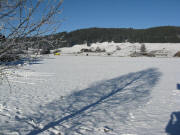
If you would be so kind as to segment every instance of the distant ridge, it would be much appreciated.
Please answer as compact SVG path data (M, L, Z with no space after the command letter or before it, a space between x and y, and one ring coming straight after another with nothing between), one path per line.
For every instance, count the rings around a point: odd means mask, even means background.
M180 43L180 27L172 26L161 26L159 27L155 27L144 29L123 28L90 28L77 30L67 33L65 33L65 37L66 41L68 41L70 45L79 44L81 44L85 42L93 43L98 42L112 42L110 41L119 42L127 42L125 41L132 42L137 42L156 43L169 43L167 42L174 43Z
M71 47L78 44L82 44L87 43L87 45L91 45L92 43L103 42L112 42L112 41L116 43L129 42L133 43L137 42L142 43L180 43L180 27L176 26L158 26L160 27L155 27L144 29L124 28L91 28L81 29L69 32L63 32L51 35L47 35L42 37L33 37L26 39L29 40L34 40L38 39L39 42L42 39L47 39L42 41L43 43L42 45L37 46L42 49L42 46L46 41L52 41L54 46L50 45L48 46L48 42L45 44L50 48L50 49L64 47ZM34 46L36 49L36 44Z

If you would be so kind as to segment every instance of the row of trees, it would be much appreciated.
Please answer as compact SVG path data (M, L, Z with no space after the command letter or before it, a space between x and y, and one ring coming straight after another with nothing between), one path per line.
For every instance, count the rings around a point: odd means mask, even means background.
M128 41L129 42L152 43L167 43L165 42L179 43L180 41L180 27L165 26L163 27L158 27L146 29L142 29L122 28L94 28L84 29L73 31L69 33L65 33L64 31L64 40L67 41L67 46L72 46L75 44L81 44L85 42L89 43L87 44L98 42L112 42L110 41L119 42L124 42ZM58 34L55 36L58 37Z
M180 27L166 26L163 27L157 27L146 29L142 29L122 28L96 28L82 29L74 31L67 33L68 32L63 32L55 34L47 35L48 36L35 37L27 38L28 41L32 41L35 43L30 46L30 47L37 48L41 48L41 49L45 46L49 48L49 49L53 49L63 47L70 47L76 44L80 44L87 43L88 47L89 45L90 47L91 43L102 42L111 42L113 41L119 43L124 42L128 42L135 43L133 42L148 43L165 43L169 42L174 43L180 43ZM33 41L38 41L39 43L38 45L36 42ZM50 45L49 41L50 42L52 43Z

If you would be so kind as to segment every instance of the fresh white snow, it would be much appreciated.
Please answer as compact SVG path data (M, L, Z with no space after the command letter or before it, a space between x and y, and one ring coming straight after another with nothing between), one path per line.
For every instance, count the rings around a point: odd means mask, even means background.
M102 43L94 43L90 46L85 45L87 44L80 45L76 45L72 47L70 47L60 48L62 54L71 54L82 55L86 55L87 53L80 53L81 51L81 49L87 49L96 50L97 46L98 47L102 50L105 50L105 52L99 53L88 53L90 55L107 56L107 54L111 54L111 56L118 56L125 57L129 56L133 53L136 52L140 52L140 48L142 44L140 43L120 43L108 42L104 42ZM148 52L155 51L158 57L159 56L163 56L167 54L166 58L167 57L173 57L176 52L180 51L180 43L144 43L146 48L147 53ZM117 50L117 47L121 49L119 50Z
M12 88L10 88L6 79L4 78L0 87L0 134L10 135L23 135L28 134L33 135L38 134L47 135L51 134L72 135L80 134L87 135L95 134L100 135L166 135L166 132L174 132L169 128L177 125L171 125L170 119L173 112L177 112L178 116L180 112L180 90L177 90L176 86L180 81L180 59L176 58L156 58L140 57L136 58L124 57L110 57L88 56L51 56L36 64L23 66L18 68L6 70L6 75ZM150 47L146 44L148 50L156 48L155 44ZM177 123L180 121L176 118ZM173 52L173 48L170 50Z

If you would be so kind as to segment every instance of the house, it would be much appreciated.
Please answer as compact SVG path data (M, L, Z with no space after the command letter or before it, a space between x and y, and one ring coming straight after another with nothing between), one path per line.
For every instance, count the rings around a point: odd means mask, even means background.
M167 57L169 53L169 51L164 49L163 50L159 50L151 51L150 54L153 54L158 57Z

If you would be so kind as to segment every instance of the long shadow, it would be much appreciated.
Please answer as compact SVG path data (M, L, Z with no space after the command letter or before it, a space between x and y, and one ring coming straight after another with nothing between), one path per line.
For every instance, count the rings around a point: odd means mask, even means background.
M165 131L166 129L166 133L168 133L170 135L179 135L180 133L180 112L173 112L170 117L171 117L167 125Z
M112 121L120 121L125 124L130 112L144 105L148 102L151 97L151 91L158 81L161 75L161 74L157 69L151 68L143 71L132 73L109 80L103 81L95 84L86 89L75 92L68 96L52 102L44 106L40 106L34 110L35 114L29 114L23 118L16 118L16 125L8 129L11 130L15 129L20 133L24 134L33 135L39 134L43 132L50 132L48 129L56 127L60 131L67 135L76 133L81 134L81 127L86 127L90 128L85 132L92 134L94 127L96 127L100 124L105 122L108 123L112 123ZM29 125L28 121L32 121L37 124L34 126ZM41 128L36 125L41 125Z
M157 83L160 76L160 73L155 69L150 69L135 73L131 73L111 80L101 82L101 83L84 90L79 91L74 93L67 97L63 100L59 101L56 101L46 106L46 108L56 111L60 112L61 109L61 113L60 113L63 117L57 120L51 122L47 124L41 129L36 129L30 132L29 135L32 135L41 133L53 127L71 119L71 123L75 117L79 117L78 120L80 122L79 118L87 117L91 117L87 119L95 119L97 122L98 118L96 117L91 115L91 113L100 111L101 109L101 113L102 115L102 110L107 110L106 111L110 109L112 112L112 108L115 108L124 104L130 103L129 107L125 107L127 111L125 112L127 112L129 108L134 108L138 107L139 105L147 102L149 98L150 94L150 89ZM70 126L74 127L70 129L72 132L75 125L78 125L76 120L76 122ZM41 113L41 118L34 118L40 120L39 123L43 119L42 114ZM79 122L78 122L80 126L83 123ZM76 128L76 133L78 128ZM89 110L88 114L86 111L88 111ZM57 110L53 110L56 108Z

